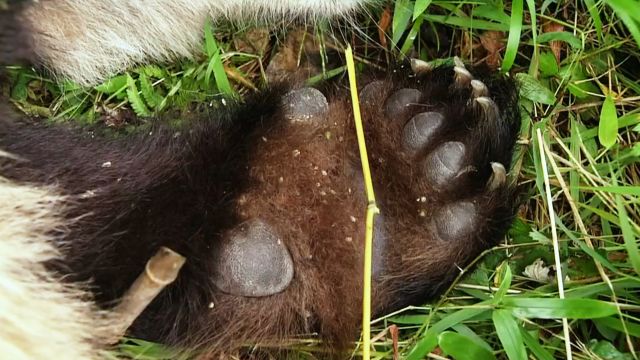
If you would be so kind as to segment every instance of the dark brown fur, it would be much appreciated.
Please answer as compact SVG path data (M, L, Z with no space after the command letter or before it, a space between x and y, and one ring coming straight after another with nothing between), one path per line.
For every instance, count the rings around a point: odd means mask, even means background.
M41 184L54 184L74 201L64 263L54 264L57 270L69 274L74 281L92 281L99 301L105 308L114 304L141 271L146 261L162 244L183 253L188 260L176 283L164 290L133 326L132 335L172 344L195 346L204 352L219 353L244 345L317 333L339 347L356 338L360 319L363 237L366 204L347 88L335 83L324 90L330 105L327 121L308 125L292 124L283 118L280 105L282 90L267 91L239 106L224 109L179 128L158 124L151 129L126 138L95 137L92 133L67 126L46 126L0 117L0 148L20 156L23 160L0 160L2 174L15 180ZM491 172L489 161L499 161L508 168L519 123L512 84L499 79L484 79L501 110L501 119L484 119L468 104L469 90L452 87L453 71L447 67L416 78L403 71L385 80L385 87L363 111L374 184L386 234L382 250L383 271L374 284L374 312L380 314L427 301L443 291L468 263L502 237L513 215L512 191L506 184L494 191L484 191ZM217 290L211 280L214 246L227 231L244 220L259 217L275 228L291 253L295 266L295 279L283 293L261 298L234 297ZM472 149L470 161L478 171L445 192L434 191L424 179L419 164L399 147L402 124L426 107L440 109L449 119L437 142L459 139ZM430 219L446 203L466 198L478 202L481 222L471 237L445 241L434 238ZM393 90L406 87L423 90L423 105L409 107L408 111L388 119L382 105ZM427 203L415 202L422 195L427 196ZM418 216L421 209L426 210L426 217ZM430 152L435 144L421 151Z
M20 1L9 1L8 9L4 9L0 8L0 64L9 64L13 65L24 62L32 61L36 58L30 43L30 34L22 27L22 20L18 15L27 5Z

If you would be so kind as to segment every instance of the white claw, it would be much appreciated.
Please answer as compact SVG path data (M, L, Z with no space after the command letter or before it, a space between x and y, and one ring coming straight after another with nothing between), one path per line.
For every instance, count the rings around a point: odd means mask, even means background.
M486 97L489 95L488 89L484 83L479 80L475 79L471 81L472 92L472 96L473 98Z
M499 112L498 107L493 100L489 97L485 96L481 96L474 99L474 103L480 106L484 114L486 119L497 119Z
M463 67L456 66L454 67L455 77L455 81L458 86L462 87L466 87L473 78L471 74L467 69Z
M423 74L429 72L433 69L433 65L430 63L419 59L413 58L410 61L411 68L414 73L417 74Z
M459 67L464 69L465 67L464 63L463 62L458 56L454 56L453 60L454 64L454 66Z
M491 162L491 166L493 171L491 176L487 183L487 188L489 191L493 191L501 187L506 181L506 170L504 166L498 162Z

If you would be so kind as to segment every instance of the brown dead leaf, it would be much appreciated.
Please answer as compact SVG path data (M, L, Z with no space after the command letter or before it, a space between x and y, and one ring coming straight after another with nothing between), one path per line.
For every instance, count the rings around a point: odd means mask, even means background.
M398 343L399 337L399 329L396 325L392 325L388 328L391 336L393 349L393 360L398 360L399 358L399 347Z
M555 57L557 62L561 63L562 51L564 47L564 43L557 41L550 41L550 47ZM564 26L560 24L553 22L546 22L543 26L543 33L554 32L560 32L564 30Z
M486 57L485 61L487 66L493 70L497 69L500 65L502 61L501 52L503 51L505 42L505 33L498 31L486 31L480 35L480 42L482 46L486 51Z
M386 33L387 33L392 20L392 14L390 8L386 7L382 13L380 19L378 23L378 32L380 43L382 47L387 48L387 40Z

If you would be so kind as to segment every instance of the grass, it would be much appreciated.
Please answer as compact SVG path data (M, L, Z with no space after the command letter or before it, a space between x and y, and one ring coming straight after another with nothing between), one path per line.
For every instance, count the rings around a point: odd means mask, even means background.
M322 23L309 32L321 38L322 50L344 44L335 38L352 39L358 66L392 67L390 59L405 54L432 60L457 55L470 62L485 63L518 79L524 123L511 175L522 189L522 204L518 217L502 244L484 254L437 302L397 312L373 321L373 359L392 359L395 353L406 359L596 359L617 360L638 359L640 352L640 183L640 83L640 4L639 0L514 1L457 1L401 0L353 21L360 29L354 34L346 27L332 28ZM203 106L219 106L223 96L241 96L255 90L264 80L264 69L270 55L270 47L254 48L244 45L254 30L206 28L203 57L195 61L139 67L90 89L41 77L28 69L12 68L11 98L26 112L56 121L71 117L87 124L105 120L124 131L140 124L127 122L127 116L111 115L132 112L143 117L157 112L181 114ZM172 358L171 351L157 345L131 339L120 347L118 354L140 359ZM322 345L311 339L278 345L293 350L291 358L312 359L322 354ZM344 68L325 68L325 76L344 76Z

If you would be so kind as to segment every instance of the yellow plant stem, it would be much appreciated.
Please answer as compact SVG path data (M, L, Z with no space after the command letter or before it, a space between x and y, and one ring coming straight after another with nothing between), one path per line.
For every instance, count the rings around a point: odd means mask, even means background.
M371 298L372 266L372 254L374 221L375 215L380 212L376 204L364 135L358 96L354 62L352 49L349 45L345 51L353 109L356 131L364 179L366 194L368 202L366 217L364 260L363 285L362 324L362 356L364 360L370 360L371 340L370 328L371 318Z

